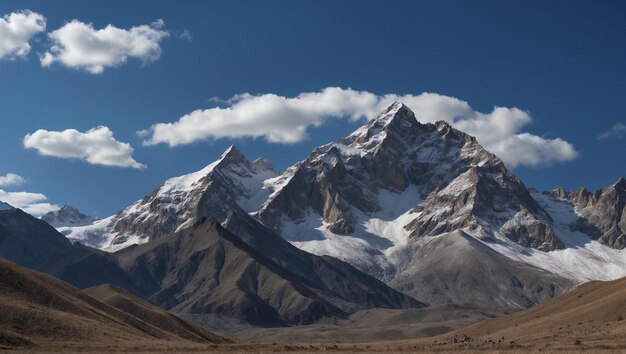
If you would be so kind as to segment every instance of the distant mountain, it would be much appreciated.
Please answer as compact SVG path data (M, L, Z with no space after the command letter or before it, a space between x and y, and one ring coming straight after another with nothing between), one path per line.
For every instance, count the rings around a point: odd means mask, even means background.
M67 227L82 226L90 224L97 220L97 218L92 216L88 216L82 213L77 209L67 205L65 205L58 210L50 212L40 218L56 228Z
M14 208L10 205L4 202L0 201L0 211L13 209Z
M98 348L109 347L113 344L120 346L135 346L140 343L149 341L163 346L171 342L190 341L204 343L226 343L232 341L163 311L148 303L139 301L128 294L119 292L118 300L113 305L108 305L57 279L22 267L0 259L0 348L52 346L73 344ZM136 302L142 307L116 306L123 301Z
M585 197L591 201L576 205L563 197L531 191L494 155L486 150L472 137L443 122L421 124L410 109L397 101L371 121L344 139L317 148L305 159L279 174L263 159L251 162L232 146L216 161L196 172L170 179L147 196L117 214L87 226L68 228L67 237L107 251L120 250L134 244L149 243L173 232L180 231L206 217L212 218L256 251L291 270L294 264L293 252L281 253L273 245L278 235L300 249L317 255L335 257L425 302L463 302L462 293L469 290L481 305L495 301L498 305L518 309L559 294L573 284L596 279L614 279L626 275L626 253L621 251L622 202L609 203L613 195L619 199L621 194L609 192L603 200ZM446 248L459 250L443 273L436 273L441 264L429 263L437 255L450 255ZM596 208L605 210L609 206L615 210L604 219ZM457 273L472 286L455 284ZM480 263L472 260L478 255L482 257ZM468 263L477 266L468 270Z

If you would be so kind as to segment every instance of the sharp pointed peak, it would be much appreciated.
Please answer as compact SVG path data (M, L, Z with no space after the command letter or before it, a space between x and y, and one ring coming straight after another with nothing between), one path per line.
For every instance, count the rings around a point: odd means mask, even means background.
M626 179L622 176L620 177L619 177L617 181L612 185L617 188L622 188L622 189L626 188Z
M376 119L379 119L389 117L394 117L399 115L406 116L414 116L413 111L407 106L403 103L399 101L395 101L386 108L386 109L382 111Z
M239 149L233 144L231 144L222 154L220 158L223 158L228 156L237 155L243 156L243 155Z
M249 163L249 162L243 153L234 145L230 145L222 154L216 162L220 165L229 165L234 164Z

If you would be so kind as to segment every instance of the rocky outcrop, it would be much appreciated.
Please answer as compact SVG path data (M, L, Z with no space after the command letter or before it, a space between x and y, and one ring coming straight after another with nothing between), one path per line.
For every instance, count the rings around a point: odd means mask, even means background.
M584 188L572 192L568 192L560 188L550 191L544 193L559 199L567 200L573 204L580 216L580 218L570 227L576 231L580 231L593 237L602 243L610 247L618 249L622 249L626 247L626 180L622 177L608 187L591 192Z

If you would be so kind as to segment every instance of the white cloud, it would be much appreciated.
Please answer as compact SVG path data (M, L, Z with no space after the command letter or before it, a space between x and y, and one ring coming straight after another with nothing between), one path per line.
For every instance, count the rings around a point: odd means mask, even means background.
M16 208L21 209L30 214L38 217L50 211L58 210L59 206L48 202L47 198L44 194L21 191L17 192L9 192L0 188L0 201L8 204ZM18 186L26 182L27 180L21 176L13 173L9 173L3 176L0 176L0 187Z
M43 194L39 193L21 192L8 192L0 189L0 201L7 203L16 208L21 209L30 214L38 217L43 215L48 212L58 210L59 206L47 202L47 197Z
M419 95L401 95L393 94L377 95L370 92L330 87L317 92L306 92L294 97L285 97L272 94L252 95L248 93L237 95L226 101L229 106L193 111L173 123L160 123L138 133L146 138L143 145L152 145L163 143L173 146L192 143L200 140L243 137L263 138L272 143L296 143L307 138L307 127L319 126L332 117L344 117L352 120L373 119L394 101L401 101L413 110L421 123L445 120L457 128L475 136L481 144L497 155L510 166L534 166L575 159L578 155L573 145L562 139L548 139L523 132L522 128L531 123L532 119L529 113L516 108L495 107L491 113L477 112L466 102L453 97L431 93L423 93Z
M133 27L127 30L108 25L104 28L97 30L90 24L84 23L74 19L60 28L48 34L52 44L49 51L43 54L40 59L42 66L47 67L56 61L70 68L83 69L93 74L101 74L106 67L114 67L124 63L130 58L136 58L145 63L149 63L158 59L161 53L160 41L169 35L162 29L164 22L160 19L149 25L142 25Z
M616 123L616 124L612 126L609 130L598 135L597 138L599 140L605 140L611 138L615 138L619 139L623 138L626 134L626 124L620 123Z
M140 168L145 168L146 166L137 162L132 158L133 148L127 143L120 142L115 139L111 130L105 126L99 126L83 133L73 129L69 129L62 131L49 131L41 129L24 137L23 142L26 148L36 149L41 155L63 158L79 159L84 160L91 164L110 166Z
M0 59L6 58L11 59L25 56L30 52L31 48L29 41L37 34L44 31L46 27L46 21L45 17L37 13L26 10L25 11L15 12L3 16L0 20Z
M27 181L23 177L13 173L7 173L6 175L2 176L0 176L0 187L15 186L20 185L26 182Z

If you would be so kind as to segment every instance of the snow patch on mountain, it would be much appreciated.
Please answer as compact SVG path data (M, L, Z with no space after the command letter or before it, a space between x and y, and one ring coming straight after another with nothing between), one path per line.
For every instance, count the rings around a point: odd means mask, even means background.
M560 275L577 282L584 282L594 280L612 280L626 276L626 251L610 248L598 242L581 232L571 230L571 226L577 220L579 216L572 204L567 201L554 198L535 191L532 195L551 216L556 234L565 244L566 248L549 252L544 252L521 246L512 242L508 239L499 235L497 242L485 242L485 244L500 253L512 259L539 267Z
M115 235L112 230L113 216L107 218L95 221L88 225L76 226L63 226L57 227L57 230L68 238L71 242L78 242L84 245L104 250L107 250L111 240Z
M377 212L365 213L353 207L352 213L357 217L356 229L351 235L340 235L329 230L328 225L319 214L309 208L305 218L295 221L284 217L281 233L285 238L297 247L313 254L331 256L348 262L360 269L385 281L390 280L404 263L404 250L409 242L409 233L404 227L418 214L411 210L421 201L419 189L414 185L410 185L404 191L399 193L383 189L378 190L377 200L381 210Z

